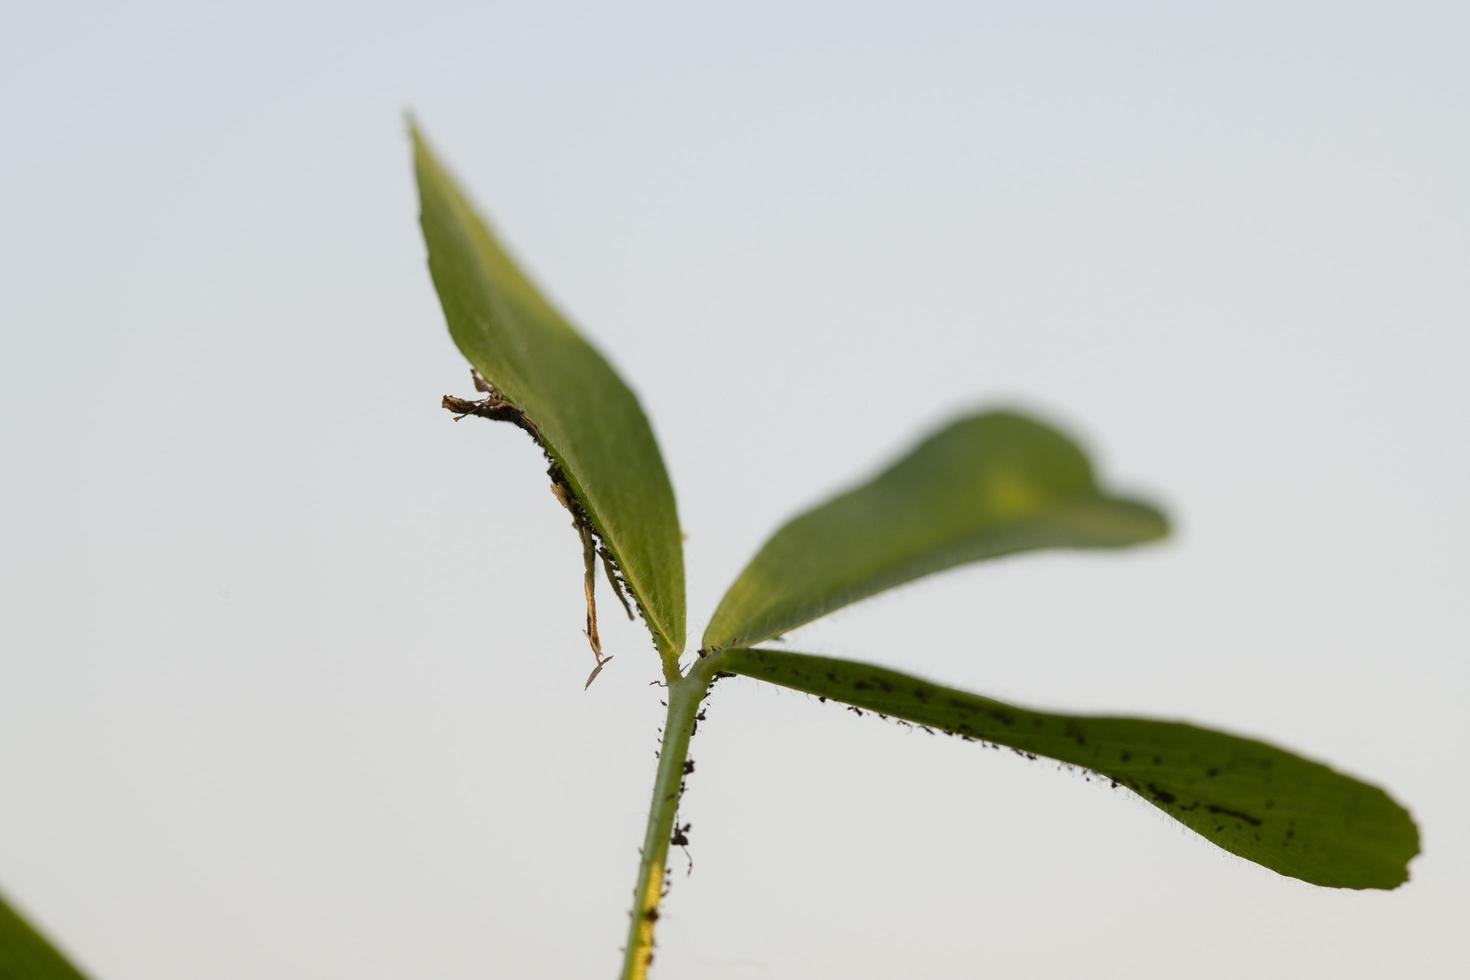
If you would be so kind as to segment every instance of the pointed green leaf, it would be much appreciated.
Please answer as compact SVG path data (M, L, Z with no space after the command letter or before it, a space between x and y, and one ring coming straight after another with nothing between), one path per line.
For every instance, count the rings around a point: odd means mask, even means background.
M62 957L54 947L0 898L0 980L83 980L83 975Z
M534 424L545 447L621 570L661 650L668 656L683 649L685 609L682 539L671 485L650 425L635 395L598 351L572 327L519 269L415 128L413 135L423 234L427 243L430 269L454 341L472 365Z
M707 628L702 645L706 651L756 644L820 617L840 607L910 580L964 563L1033 549L1118 547L1160 538L1168 531L1164 516L1147 504L1103 493L1083 452L1057 430L1013 413L992 412L961 419L937 432L873 479L787 522L764 545L726 593Z
M875 666L819 656L761 649L731 649L718 656L720 669L850 704L888 716L1088 769L1126 788L1223 849L1287 876L1322 886L1391 889L1408 879L1407 864L1419 851L1418 832L1408 812L1382 790L1265 743L1181 723L1119 717L1084 717L1032 711Z

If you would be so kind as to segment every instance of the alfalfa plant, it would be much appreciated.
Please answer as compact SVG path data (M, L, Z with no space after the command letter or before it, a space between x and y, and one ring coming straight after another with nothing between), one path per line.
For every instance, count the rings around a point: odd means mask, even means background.
M937 431L871 479L787 522L769 538L724 595L691 658L686 650L682 540L671 485L647 419L629 387L521 272L416 131L412 132L423 229L431 273L453 338L471 365L479 399L443 398L454 413L513 423L534 439L547 458L552 492L569 513L582 548L587 637L595 659L588 685L608 661L599 639L594 595L599 569L628 613L643 618L661 664L667 709L621 973L624 980L644 978L650 967L670 845L687 842L675 816L688 766L688 744L713 679L734 674L790 688L903 722L1083 768L1127 789L1216 845L1276 872L1324 887L1392 889L1406 880L1419 837L1409 813L1380 789L1268 744L1186 724L1119 717L1084 717L1034 711L868 664L761 646L838 608L928 574L969 562L1041 548L1115 548L1147 543L1167 534L1165 517L1148 503L1107 492L1082 451L1061 432L1017 414L993 411L959 419ZM0 899L0 980L79 980L81 974Z
M1418 832L1409 814L1384 791L1260 741L1180 723L1131 718L1070 716L1026 709L873 665L761 646L850 603L925 575L969 562L1041 548L1124 548L1165 536L1168 523L1155 506L1106 491L1083 452L1061 432L1017 414L992 411L958 419L934 433L873 478L789 521L771 536L725 593L692 657L686 657L682 539L671 486L650 426L630 388L520 271L416 130L412 134L424 237L432 276L453 338L471 365L479 399L443 398L455 414L509 422L524 430L545 453L553 494L569 513L582 548L587 637L596 661L588 685L607 661L598 636L594 593L599 569L624 607L647 625L661 666L667 709L621 973L628 980L648 975L671 844L686 843L676 812L688 766L688 744L713 679L735 675L790 688L892 719L1085 769L1124 787L1217 846L1286 876L1328 887L1391 889L1407 880L1407 863L1418 853ZM80 974L0 899L0 980L79 980Z
M413 139L423 229L430 269L452 337L472 367L481 400L444 397L446 409L511 422L527 432L546 454L554 495L569 511L583 549L588 639L599 671L606 660L597 633L594 593L598 573L647 626L661 664L668 704L621 973L626 980L647 975L671 846L685 839L676 819L690 738L712 679L732 674L786 687L916 725L1081 767L1133 792L1213 844L1276 872L1321 886L1390 889L1407 880L1407 863L1418 851L1418 832L1407 811L1381 790L1269 744L1186 724L1133 718L1069 716L1026 709L876 666L761 645L841 607L930 573L973 561L1042 548L1119 548L1153 541L1167 534L1166 519L1154 505L1108 492L1077 445L1048 425L1006 411L962 417L935 432L871 479L788 521L768 539L723 596L691 658L686 656L682 539L671 486L650 426L634 394L609 364L528 280L415 129Z

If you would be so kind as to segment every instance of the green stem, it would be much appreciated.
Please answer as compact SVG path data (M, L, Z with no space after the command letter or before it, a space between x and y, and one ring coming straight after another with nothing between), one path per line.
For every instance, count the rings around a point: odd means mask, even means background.
M667 691L667 714L638 874L621 978L625 980L645 980L654 951L654 934L663 888L667 857L672 837L690 739L701 703L705 697L714 668L712 662L701 660L694 665L687 676L671 678Z

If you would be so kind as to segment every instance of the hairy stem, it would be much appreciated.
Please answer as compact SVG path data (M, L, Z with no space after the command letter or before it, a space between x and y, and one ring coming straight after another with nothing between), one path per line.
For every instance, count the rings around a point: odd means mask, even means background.
M702 661L695 664L686 677L673 677L668 684L668 709L639 868L621 978L625 980L644 980L653 957L655 928L664 887L666 865L684 775L690 738L713 672L713 666Z

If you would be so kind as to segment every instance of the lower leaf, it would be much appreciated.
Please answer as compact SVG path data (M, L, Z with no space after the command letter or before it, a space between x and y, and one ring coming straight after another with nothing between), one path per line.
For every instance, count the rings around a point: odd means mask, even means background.
M1121 717L1087 717L1032 711L876 666L807 654L761 649L731 649L720 655L719 669L864 708L883 715L1088 769L1131 791L1218 846L1279 873L1314 884L1334 887L1392 889L1408 879L1407 864L1419 851L1418 831L1409 813L1381 789L1265 743L1183 723Z

